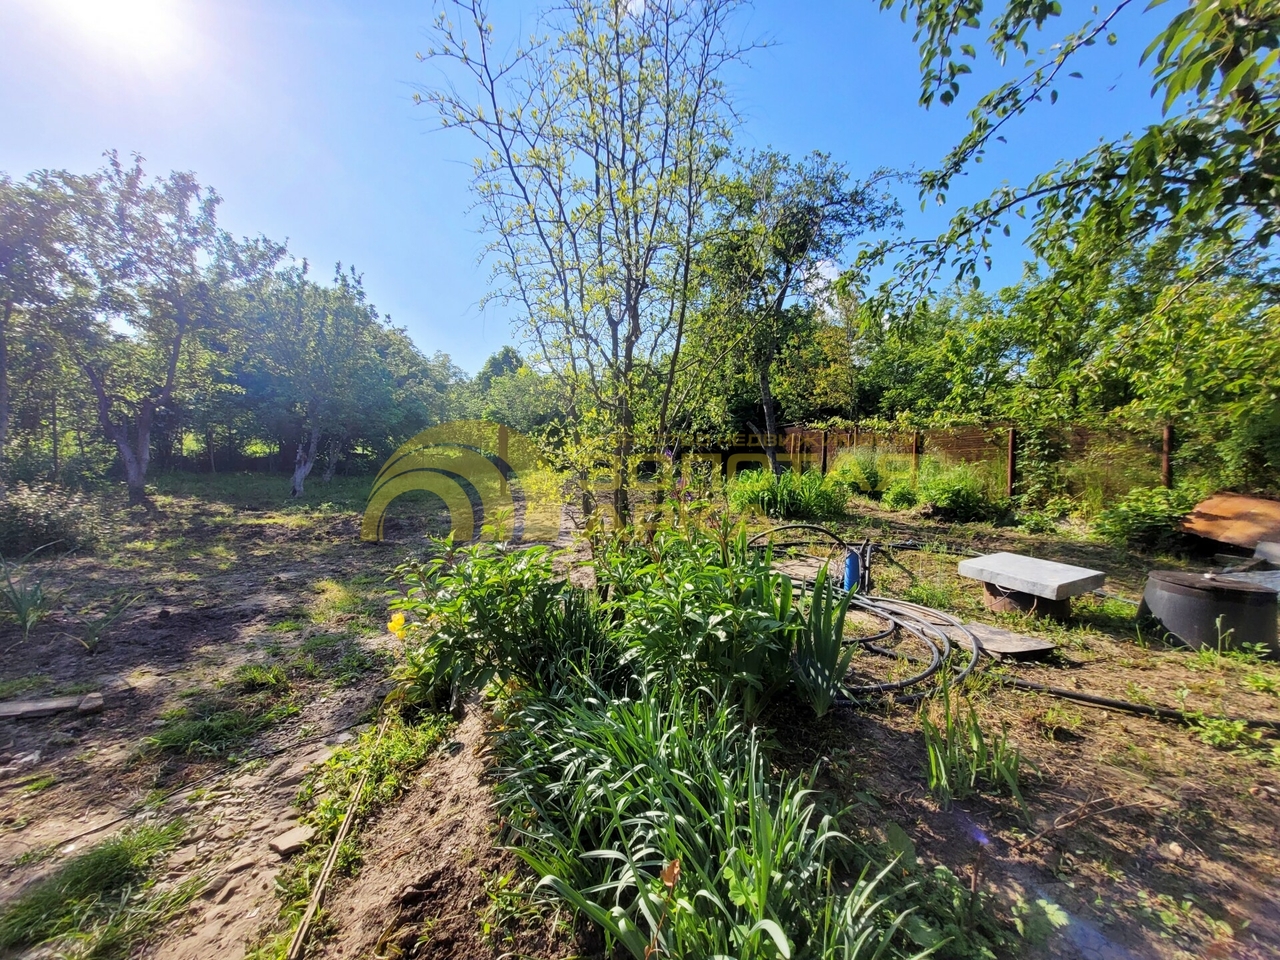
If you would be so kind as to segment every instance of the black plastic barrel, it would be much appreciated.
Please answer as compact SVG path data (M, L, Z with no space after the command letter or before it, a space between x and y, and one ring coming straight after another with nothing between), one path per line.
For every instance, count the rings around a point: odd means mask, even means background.
M1274 658L1280 650L1277 646L1277 591L1263 585L1231 580L1211 574L1199 574L1176 571L1153 571L1149 575L1139 613L1140 618L1153 618L1167 632L1191 648L1237 648L1244 644L1267 646Z

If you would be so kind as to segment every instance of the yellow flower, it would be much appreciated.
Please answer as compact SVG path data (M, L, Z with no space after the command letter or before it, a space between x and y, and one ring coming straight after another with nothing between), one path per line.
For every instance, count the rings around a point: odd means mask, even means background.
M388 631L400 639L404 639L406 631L406 619L403 613L397 612L387 624Z

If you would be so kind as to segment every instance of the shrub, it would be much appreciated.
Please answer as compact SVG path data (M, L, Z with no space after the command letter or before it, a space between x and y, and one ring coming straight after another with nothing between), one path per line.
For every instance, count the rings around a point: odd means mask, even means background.
M17 557L54 543L58 552L94 549L102 540L102 521L95 503L83 494L50 484L29 484L14 483L0 502L0 556Z
M900 511L914 508L918 502L918 493L909 478L898 478L885 490L882 500L883 505L890 510Z
M922 482L919 491L919 501L928 507L931 513L945 520L963 522L984 519L991 515L993 506L988 499L981 479L974 470L965 465L958 465Z
M848 498L848 487L837 478L825 478L815 470L799 474L789 470L775 476L768 469L739 475L729 483L728 496L731 507L738 512L756 511L776 519L820 519L842 515Z
M1101 537L1117 545L1148 549L1168 549L1178 540L1178 524L1200 499L1198 491L1183 489L1167 489L1163 487L1134 488L1117 503L1103 511L1095 521L1094 530Z

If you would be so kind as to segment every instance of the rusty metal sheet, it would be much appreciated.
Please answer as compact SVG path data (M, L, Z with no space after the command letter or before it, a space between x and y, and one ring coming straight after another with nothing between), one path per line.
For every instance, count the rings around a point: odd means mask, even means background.
M1183 531L1216 541L1247 548L1255 548L1260 541L1280 540L1280 502L1232 493L1218 493L1199 503L1180 525Z

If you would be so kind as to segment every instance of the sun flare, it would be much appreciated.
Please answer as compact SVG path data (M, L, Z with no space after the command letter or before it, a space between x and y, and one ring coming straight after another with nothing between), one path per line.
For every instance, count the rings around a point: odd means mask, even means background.
M104 53L145 62L155 62L172 58L182 46L183 25L179 15L180 4L174 0L47 0L46 10L75 31L80 41L87 42Z

